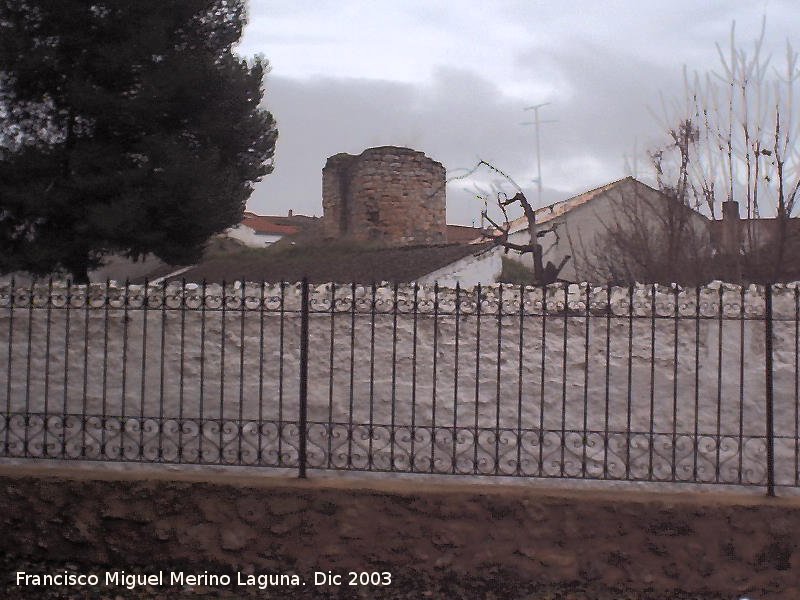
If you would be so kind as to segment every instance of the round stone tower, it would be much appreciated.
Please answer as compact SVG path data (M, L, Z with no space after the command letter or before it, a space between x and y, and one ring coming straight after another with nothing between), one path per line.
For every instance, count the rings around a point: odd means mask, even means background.
M433 244L446 242L446 230L445 169L442 164L427 157L421 152L399 147L384 146L367 149L358 156L342 153L329 157L323 170L323 224L326 237L382 242L391 245Z

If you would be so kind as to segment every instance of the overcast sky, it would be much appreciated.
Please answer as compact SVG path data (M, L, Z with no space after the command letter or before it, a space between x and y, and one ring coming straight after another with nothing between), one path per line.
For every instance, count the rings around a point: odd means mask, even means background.
M491 1L449 0L249 0L249 22L239 49L242 55L264 54L273 67L266 80L265 105L277 119L279 131L274 172L256 187L247 208L262 214L284 214L290 209L302 214L321 215L321 171L328 156L341 152L357 154L367 148L382 145L408 146L444 163L450 178L484 158L510 174L535 201L536 156L534 128L520 124L533 118L523 107L548 102L540 111L541 131L543 204L548 204L628 175L635 149L640 153L635 174L647 181L646 151L663 141L663 129L651 112L661 113L660 94L669 99L681 97L683 65L702 72L719 66L715 42L728 45L732 20L736 21L736 40L747 47L757 38L763 14L767 16L767 48L780 55L800 24L800 3L795 0L740 1L654 0ZM448 184L448 222L470 224L481 212L474 185L488 185L490 172Z

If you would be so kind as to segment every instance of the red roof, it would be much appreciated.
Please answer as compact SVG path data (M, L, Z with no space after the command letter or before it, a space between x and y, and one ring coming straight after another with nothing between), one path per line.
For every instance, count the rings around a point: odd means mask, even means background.
M483 240L483 233L481 229L467 226L455 225L447 224L447 243L466 243L473 242L477 240Z
M245 212L241 224L248 227L261 234L284 235L289 235L297 233L299 229L294 226L275 223L270 216L257 215L250 212Z

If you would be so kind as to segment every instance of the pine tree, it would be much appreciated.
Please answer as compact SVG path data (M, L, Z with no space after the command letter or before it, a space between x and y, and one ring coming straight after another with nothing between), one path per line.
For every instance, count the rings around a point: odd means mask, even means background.
M80 283L110 252L136 258L151 252L170 264L186 264L198 259L206 239L239 221L254 183L270 172L277 134L272 114L259 107L263 94L262 79L269 65L260 56L247 62L232 51L245 26L245 0L0 0L0 272L23 270L38 274L67 271Z

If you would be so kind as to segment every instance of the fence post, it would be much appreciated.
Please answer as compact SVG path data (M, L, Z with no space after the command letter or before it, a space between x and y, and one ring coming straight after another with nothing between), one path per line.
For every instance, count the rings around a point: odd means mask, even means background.
M774 450L774 434L773 359L773 319L772 296L772 284L766 284L765 289L765 374L766 388L765 392L766 406L766 433L767 455L767 496L775 497Z
M301 286L301 320L300 343L299 406L299 478L306 478L307 448L307 407L308 361L309 321L309 287L307 278L303 278Z

